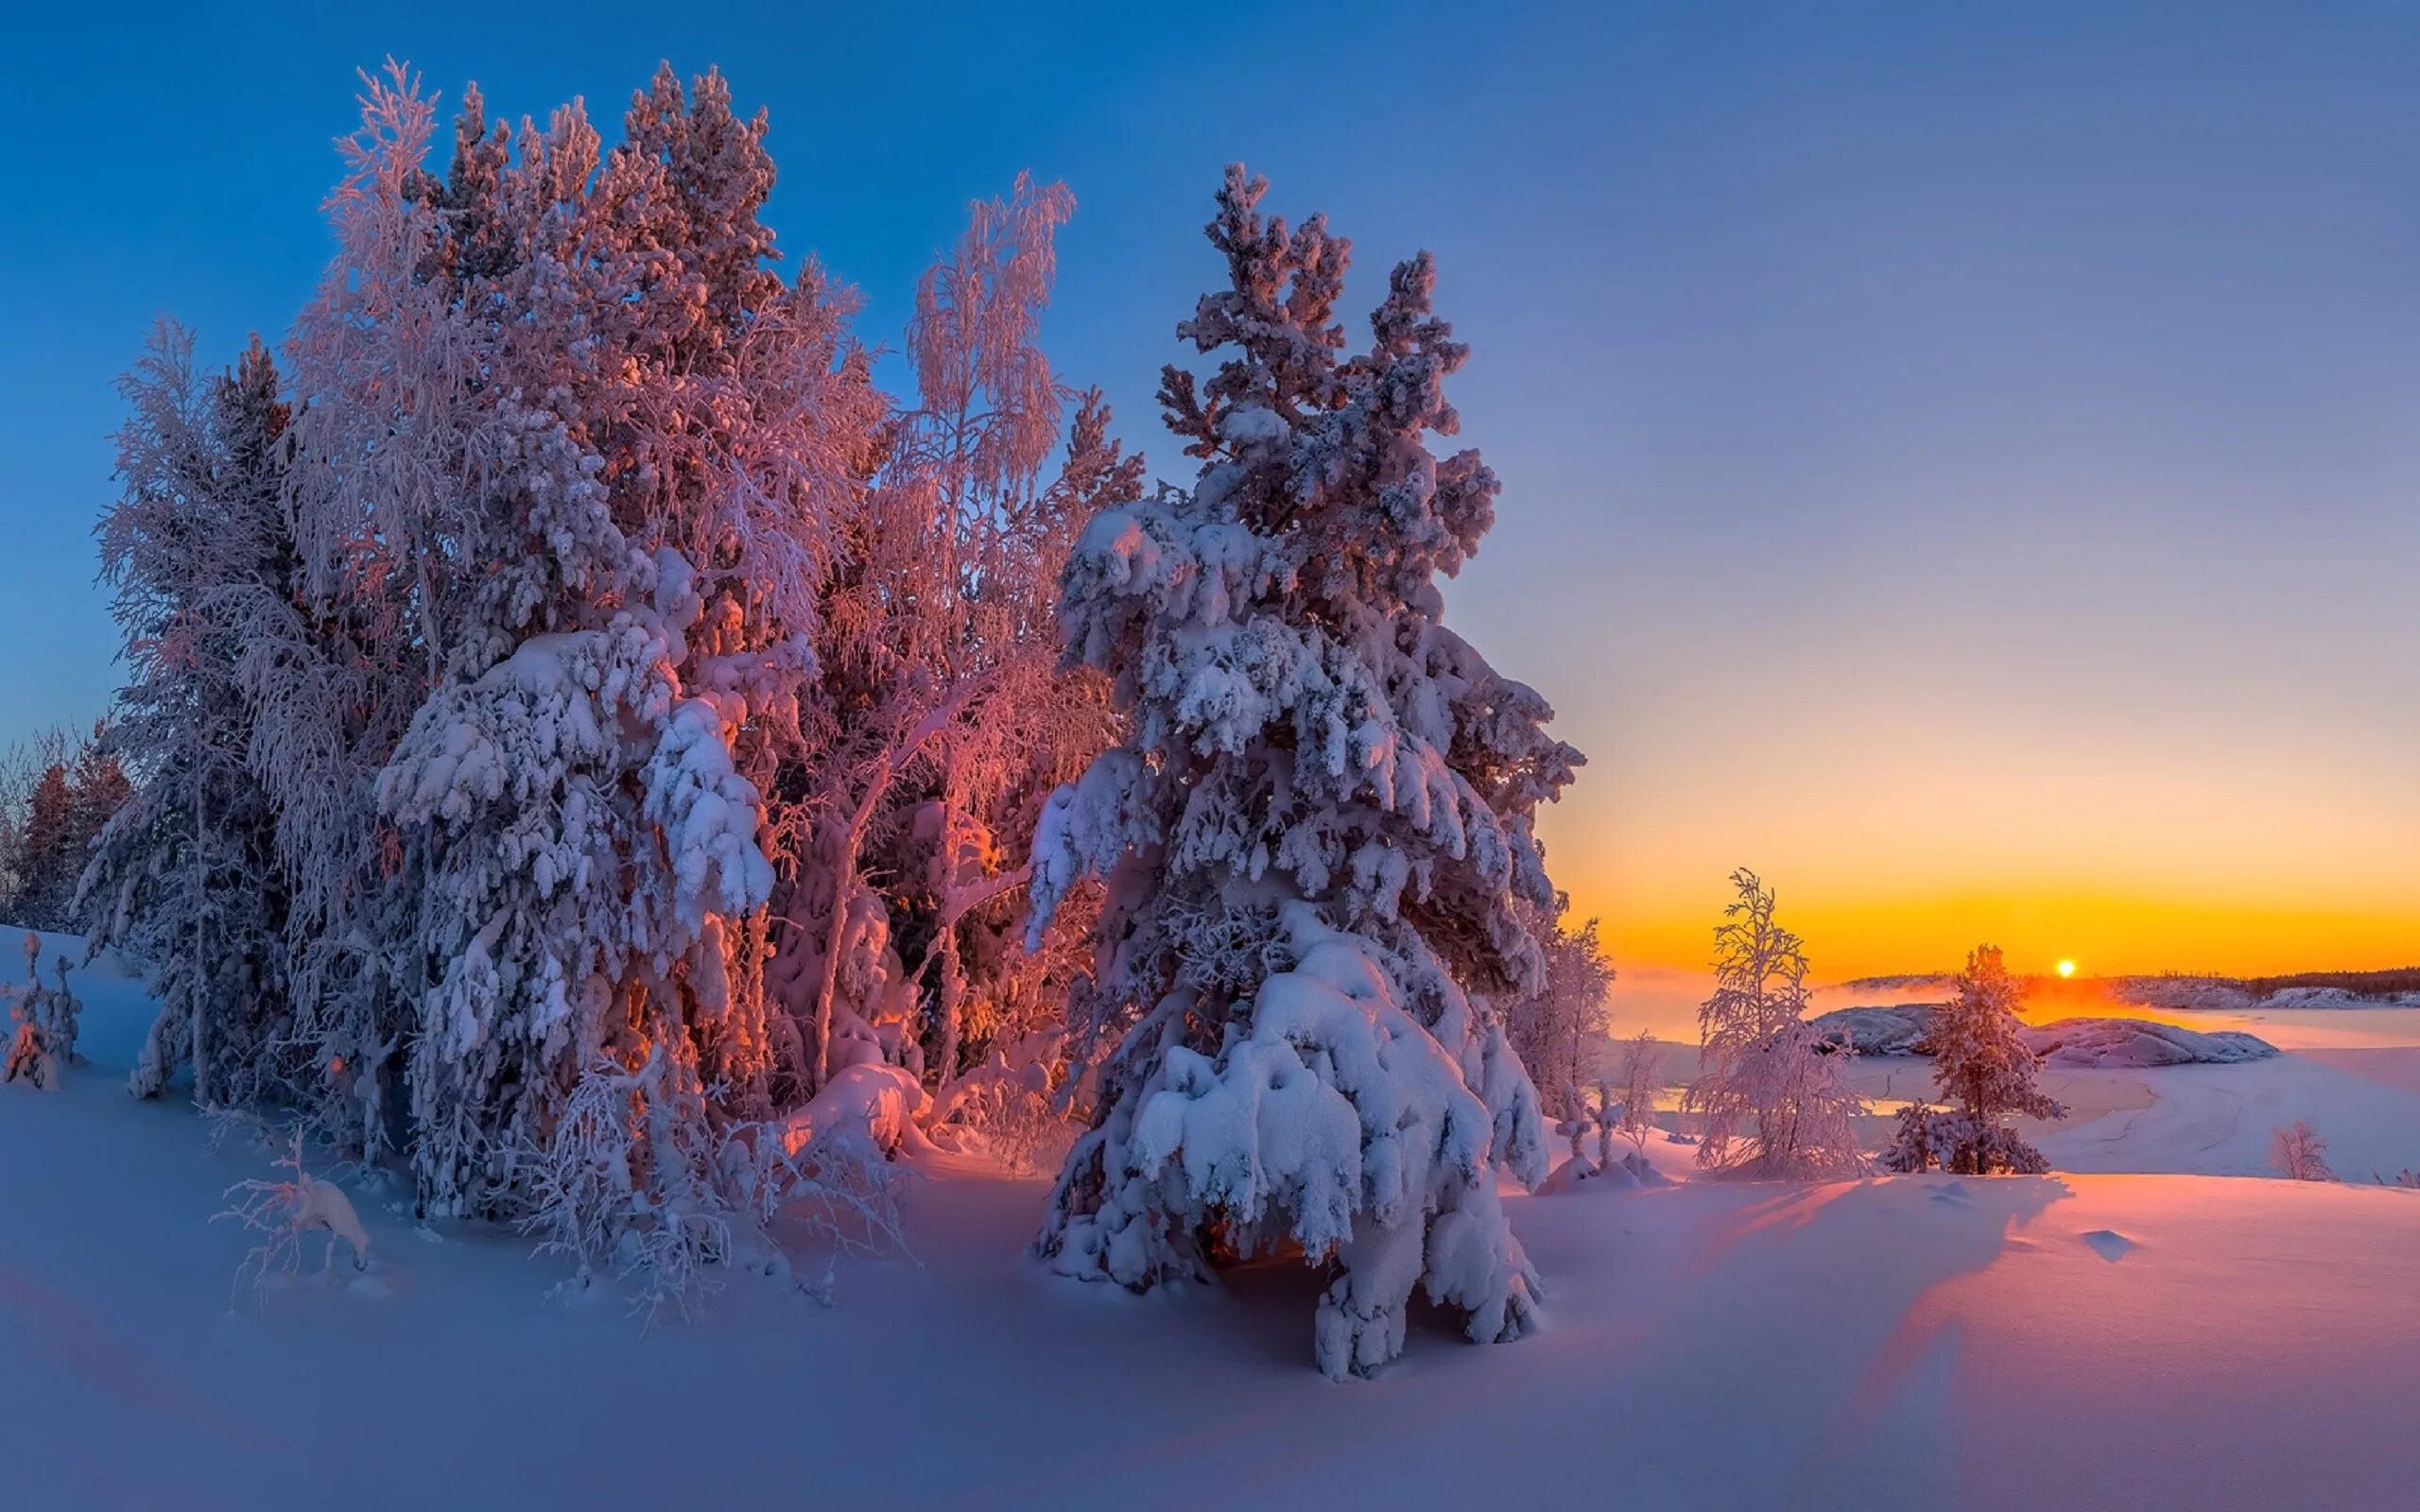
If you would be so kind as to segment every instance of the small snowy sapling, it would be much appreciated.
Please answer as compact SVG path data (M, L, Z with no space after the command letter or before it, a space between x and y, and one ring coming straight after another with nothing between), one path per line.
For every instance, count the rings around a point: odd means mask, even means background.
M327 1235L320 1271L332 1278L335 1246L340 1238L350 1248L354 1271L368 1270L372 1246L350 1198L334 1182L313 1177L304 1163L302 1135L294 1132L288 1152L274 1167L293 1173L290 1180L251 1178L228 1187L225 1194L231 1205L211 1220L235 1219L244 1228L265 1236L237 1267L233 1291L239 1294L248 1277L256 1295L265 1288L271 1272L290 1274L300 1269L302 1238L315 1231Z
M2308 1121L2299 1120L2290 1125L2277 1126L2273 1133L2271 1159L2272 1166L2290 1180L2327 1182L2338 1179L2324 1159L2327 1143Z
M74 1062L79 1004L66 985L67 961L62 956L54 963L60 985L50 988L42 981L39 969L40 936L29 930L25 936L26 985L4 990L9 1001L13 1028L5 1066L0 1068L0 1082L25 1081L40 1091L59 1087L63 1068Z

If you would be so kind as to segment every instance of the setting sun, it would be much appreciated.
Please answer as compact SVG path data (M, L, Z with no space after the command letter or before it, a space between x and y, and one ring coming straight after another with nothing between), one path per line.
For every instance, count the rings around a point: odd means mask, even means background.
M2057 964L2056 969L2057 974L2062 978L2072 978L2076 971L2076 963L2071 959L2061 959Z

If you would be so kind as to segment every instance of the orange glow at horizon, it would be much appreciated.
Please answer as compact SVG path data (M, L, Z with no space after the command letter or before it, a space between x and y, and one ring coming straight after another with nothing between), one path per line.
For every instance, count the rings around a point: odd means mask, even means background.
M1893 973L1956 971L1977 943L1997 943L2014 960L2089 960L2096 975L2151 974L2168 971L2256 975L2323 970L2382 970L2420 964L2420 934L2409 917L2364 912L2057 893L1981 892L1945 896L1837 898L1764 874L1777 888L1781 921L1804 936L1816 975L1821 981ZM1667 903L1651 915L1599 892L1572 888L1574 915L1600 917L1616 967L1703 970L1724 897L1719 877L1714 886L1697 889L1702 907L1679 912Z
M1539 817L1549 869L1580 918L1598 917L1617 969L1703 971L1735 867L1752 867L1777 893L1780 920L1804 937L1816 980L1957 970L1979 942L2001 946L2014 970L2046 974L2072 960L2083 977L2182 971L2246 975L2420 966L2420 770L2266 730L2153 742L2103 716L2053 732L2003 711L1907 739L1888 732L1923 728L1910 711L1849 720L1812 702L1763 737L1773 710L1744 699L1759 714L1740 723L1724 703L1690 707L1686 742L1670 750L1634 737L1592 707L1560 731L1597 756L1563 799Z
M2420 965L2420 884L2406 889L2314 886L2302 878L2283 878L2272 888L2165 885L2152 877L2120 890L2103 878L2027 877L2004 885L1927 886L1920 876L1860 877L1784 855L1784 864L1750 862L1777 891L1781 921L1803 936L1818 980L1957 970L1979 942L1999 945L2021 970L2064 975L2065 962L2081 977L2182 971L2250 976L2308 971L2386 970ZM1617 969L1703 971L1730 890L1720 863L1642 876L1639 865L1592 866L1572 835L1549 833L1549 867L1570 893L1574 918L1597 917Z

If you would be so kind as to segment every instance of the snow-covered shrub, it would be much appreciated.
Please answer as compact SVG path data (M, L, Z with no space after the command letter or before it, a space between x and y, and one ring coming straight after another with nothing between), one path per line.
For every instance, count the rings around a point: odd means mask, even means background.
M1902 1107L1891 1137L1875 1160L1882 1169L1907 1174L1934 1169L1963 1175L1994 1174L2038 1175L2048 1172L2048 1160L2006 1124L1981 1119L1963 1109L1945 1110L1918 1102Z
M60 1086L63 1069L74 1062L80 1005L66 984L67 962L62 956L53 963L59 985L45 985L40 974L41 937L30 930L24 936L26 979L25 986L0 989L9 1001L10 1040L4 1066L0 1064L0 1082L25 1080L40 1091Z
M1699 1075L1685 1093L1684 1111L1703 1121L1698 1160L1704 1167L1757 1177L1817 1177L1855 1173L1862 1165L1852 1120L1865 1110L1865 1100L1847 1085L1845 1053L1834 1051L1806 1020L1807 962L1799 936L1775 922L1773 892L1744 868L1731 877L1737 893L1717 932L1716 992L1700 1009L1702 1050Z
M2273 1132L2271 1158L2271 1165L2290 1179L2310 1181L2333 1181L2338 1179L2324 1159L2327 1143L2308 1121L2299 1120L2290 1125L2277 1126Z
M1554 1174L1575 1181L1610 1167L1612 1142L1623 1117L1623 1108L1610 1086L1600 1083L1593 1091L1593 1101L1588 1093L1580 1093L1570 1111L1553 1125L1553 1131L1567 1141L1568 1160ZM1593 1155L1588 1147L1592 1138L1595 1145Z
M1894 1136L1878 1160L1886 1169L1910 1172L1937 1168L1959 1175L2040 1174L2048 1170L2047 1160L2006 1123L2013 1116L2059 1119L2066 1109L2038 1087L2039 1057L2027 1043L2016 1009L2021 990L2006 971L1999 949L1985 944L1971 952L1955 998L1932 1012L1927 1040L1939 1090L1959 1102L1957 1111L1937 1111L1919 1103L1902 1110Z
M936 1138L989 1156L1021 1176L1062 1159L1075 1131L1059 1107L1057 1077L1063 1074L1061 1030L1049 1030L996 1046L977 1067L954 1081L934 1102L928 1121Z
M923 1132L932 1101L919 1078L906 1068L868 1059L846 1067L832 1077L816 1096L781 1125L785 1148L796 1149L811 1142L838 1136L861 1141L881 1154L923 1153L932 1148Z
M1497 482L1473 451L1435 457L1425 436L1457 429L1441 385L1467 355L1429 309L1434 272L1425 255L1395 268L1367 353L1339 361L1344 333L1330 321L1348 250L1316 216L1294 231L1256 210L1266 185L1231 167L1208 234L1227 261L1232 286L1205 297L1179 335L1225 359L1205 387L1171 366L1161 393L1172 426L1204 465L1193 489L1103 507L1084 529L1064 576L1061 615L1072 662L1107 672L1132 733L1054 796L1036 832L1032 859L1036 935L1081 877L1106 883L1080 1035L1123 1034L1099 1074L1098 1111L1063 1168L1037 1247L1061 1272L1136 1288L1208 1273L1213 1255L1298 1251L1332 1277L1315 1326L1318 1363L1332 1376L1367 1375L1397 1354L1414 1292L1461 1314L1475 1341L1512 1339L1530 1328L1537 1284L1495 1194L1499 1164L1532 1185L1547 1174L1537 1098L1506 1035L1497 1005L1539 992L1546 964L1531 920L1553 903L1531 818L1569 781L1579 754L1545 734L1548 706L1443 627L1437 575L1457 572L1492 521Z
M1647 1134L1654 1127L1651 1117L1634 1118L1634 1107L1651 1107L1651 1103L1638 1103L1616 1095L1616 1089L1609 1083L1599 1083L1572 1114L1554 1126L1569 1142L1570 1155L1536 1190L1542 1193L1568 1192L1593 1182L1592 1190L1666 1184L1667 1180L1644 1156ZM1616 1137L1630 1139L1635 1147L1616 1158L1613 1151ZM1587 1147L1593 1136L1594 1152Z
M540 1239L539 1249L575 1263L574 1292L610 1277L631 1289L633 1309L652 1320L667 1303L686 1318L734 1265L759 1270L822 1296L822 1289L797 1277L776 1220L792 1209L812 1239L853 1253L904 1249L894 1173L864 1130L842 1120L811 1135L766 1123L717 1123L692 1075L660 1045L635 1073L600 1060L580 1075L545 1146L524 1146L517 1164L531 1205L520 1227Z
M214 1216L213 1222L230 1218L264 1237L238 1266L233 1289L240 1294L248 1277L256 1294L266 1287L272 1274L291 1274L300 1268L302 1240L316 1231L326 1235L320 1271L332 1277L336 1244L341 1239L349 1247L354 1271L367 1270L371 1257L371 1244L349 1197L335 1182L313 1177L305 1165L302 1134L293 1132L288 1152L273 1165L291 1174L291 1179L247 1179L229 1187L224 1194L232 1206Z
M0 1082L24 1081L38 1091L53 1090L60 1085L61 1077L58 1060L45 1049L41 1032L31 1022L17 1020L13 1028L4 1066L0 1066Z
M1926 1102L1911 1101L1903 1106L1895 1117L1893 1130L1875 1158L1878 1167L1887 1171L1911 1174L1926 1171L1939 1164L1942 1151L1935 1142L1933 1121L1945 1115Z

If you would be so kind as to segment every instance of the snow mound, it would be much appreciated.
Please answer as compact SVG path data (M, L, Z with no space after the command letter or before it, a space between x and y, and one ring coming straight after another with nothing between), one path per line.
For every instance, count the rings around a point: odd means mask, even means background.
M1630 1152L1602 1168L1584 1156L1565 1159L1535 1191L1538 1195L1566 1194L1583 1191L1594 1194L1673 1185L1673 1179L1660 1171L1642 1154Z
M918 1154L929 1148L918 1124L931 1101L916 1076L903 1068L880 1063L858 1063L844 1068L803 1108L785 1121L782 1139L786 1152L794 1155L820 1138L861 1135L886 1156L904 1149Z
M2109 1263L2116 1263L2137 1246L2135 1242L2111 1229L2101 1228L2079 1234L2082 1242Z

